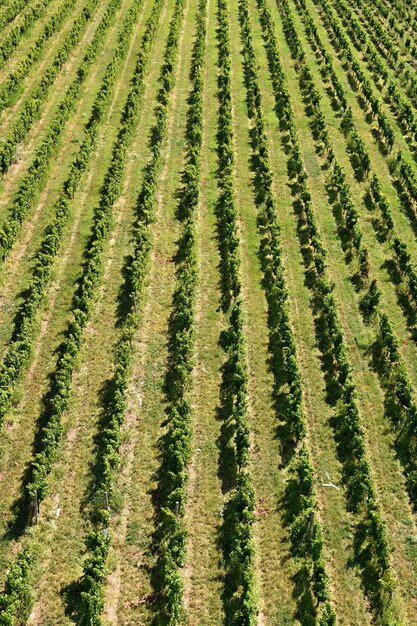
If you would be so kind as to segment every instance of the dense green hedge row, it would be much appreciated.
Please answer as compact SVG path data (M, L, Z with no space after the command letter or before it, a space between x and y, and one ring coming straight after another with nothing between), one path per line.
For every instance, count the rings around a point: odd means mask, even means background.
M99 4L99 0L88 0L80 15L75 21L71 29L46 69L39 83L25 103L23 108L11 130L0 146L0 173L4 174L15 160L17 147L40 114L42 106L46 99L52 85L72 51L79 41ZM89 45L75 77L67 91L54 119L59 118L58 127L60 130L77 101L80 85L84 82L90 66L97 56L95 39L101 38L99 27L97 33ZM56 134L51 134L55 120L49 127L49 136L47 135L33 162L32 167L37 166L40 170L36 177L39 179L48 161L48 146L50 151L56 147ZM19 196L29 183L25 183L19 191L15 202L19 201ZM72 93L75 92L75 100Z
M12 2L2 10L2 14L0 17L0 28L4 28L14 20L25 7L29 4L27 0L16 0Z
M323 9L321 13L326 28L333 32L332 44L347 64L347 73L351 80L356 84L361 96L368 106L373 117L378 120L382 112L380 100L374 94L371 81L367 79L359 63L354 57L350 43L339 23L339 19L331 3L327 0L314 0ZM386 68L378 61L376 52L369 49L372 44L368 42L366 49L366 60L374 77L377 88L381 90L381 81L385 98L389 101L392 110L406 140L411 145L413 158L417 160L417 153L415 149L417 138L417 120L412 107L402 94L396 81L388 78ZM386 116L382 116L384 127L389 128L389 123Z
M60 138L65 129L65 125L76 107L81 93L82 87L93 65L104 45L106 33L119 6L121 1L110 0L101 20L89 45L74 79L70 84L47 129L40 145L37 149L26 173L10 206L7 210L8 214L0 230L0 262L4 260L12 247L28 212L35 202L42 187L51 159L56 153ZM91 7L97 4L98 0L91 0ZM87 18L83 26L87 26Z
M332 0L341 18L344 25L349 33L356 48L362 53L367 65L373 76L377 87L382 83L386 91L385 95L390 104L393 111L400 126L404 132L409 133L412 139L414 148L417 140L417 121L416 110L417 106L414 102L414 96L408 97L404 96L397 79L390 78L389 73L386 67L387 60L381 57L370 35L362 26L345 0Z
M287 387L285 408L280 406L292 452L292 461L289 467L289 477L286 487L287 500L293 504L286 513L290 526L291 552L295 558L300 559L308 573L307 583L309 592L318 603L313 618L315 623L325 626L335 624L335 614L330 602L329 583L325 567L321 527L317 514L318 505L314 487L313 470L307 446L304 440L306 433L306 424L302 404L302 387L301 376L297 361L296 347L288 312L288 296L282 264L282 256L280 240L280 229L276 213L267 143L262 113L260 92L247 1L241 0L239 7L245 63L245 74L250 114L254 121L255 139L257 205L260 212L258 224L262 242L261 246L266 294L269 308L270 344L274 362L279 363L279 371L274 371L277 388L282 388L284 381ZM291 109L288 105L290 101L280 60L270 17L265 4L258 3L263 30L266 35L268 58L273 71L274 91L279 86L280 101L278 105L285 113L285 127L292 141L295 137L295 125ZM297 168L298 157L293 160L293 166ZM308 483L305 474L312 478Z
M417 58L417 47L415 43L408 39L409 44L407 48L403 43L404 32L401 36L392 26L389 20L383 20L379 14L375 15L373 11L375 7L361 3L360 8L360 17L362 24L366 25L367 32L372 35L374 45L385 58L395 72L401 85L404 89L411 100L415 99L417 92L417 74L414 65ZM355 4L349 0L351 6Z
M164 385L166 408L166 430L160 441L161 463L158 472L158 509L156 515L155 548L156 562L153 574L153 583L157 593L153 624L160 625L183 623L183 583L179 569L184 565L186 529L183 520L187 495L188 465L191 453L190 405L187 399L187 391L192 381L194 326L194 313L197 277L196 240L194 220L200 193L202 130L203 84L206 43L206 0L199 0L196 21L196 37L193 45L190 75L191 85L188 102L185 143L185 162L177 210L177 215L182 224L176 257L176 286L173 298L169 326L167 370Z
M373 204L377 207L381 214L382 218L382 228L383 226L385 237L388 232L392 232L394 228L394 224L390 207L388 202L385 196L382 191L379 179L376 174L373 174L371 178L369 191Z
M29 469L30 481L25 488L30 499L37 490L39 503L45 498L47 487L47 479L55 459L62 433L61 416L68 407L72 374L81 345L83 330L90 316L96 291L102 271L104 247L112 225L112 207L121 193L127 152L133 138L139 114L144 87L144 81L148 67L153 42L156 36L163 0L157 0L147 21L128 95L121 114L121 123L117 138L113 148L111 162L101 189L99 205L96 210L93 228L87 247L86 260L73 305L74 316L68 327L52 379L50 390L45 399L45 405L41 421L42 428L34 458ZM108 536L101 532L94 532L89 536L87 549L92 553L83 566L86 577L96 575L98 581L103 581L104 563L108 549ZM87 626L101 624L97 616L101 600L100 589L92 584L90 589L85 581L84 593L81 605L88 616L90 610L96 621L79 621ZM132 30L141 5L141 0L132 4L132 9L123 24L126 29L123 38L118 41L125 55L129 44L129 34ZM7 588L0 599L6 607L9 603ZM110 81L116 76L117 64L112 68L112 76L107 76L105 82ZM96 114L100 115L101 99L96 104ZM107 517L107 512L102 512L102 518ZM82 612L80 619L84 619Z
M330 75L334 75L333 63L324 50L323 45L304 3L303 0L296 0L297 6L301 14L313 47L320 64L325 64L325 71L331 68ZM398 181L402 184L403 189L407 191L410 198L417 197L417 183L412 168L404 159L401 152L398 152L395 159L391 163L391 171L396 174ZM341 128L348 138L353 134L357 135L359 140L363 142L357 133L351 110L346 104L346 96L344 90L339 84L337 91L338 97L335 103L342 115ZM379 207L382 213L386 228L393 232L393 222L390 210L386 199L378 192L377 194L380 199ZM374 186L379 189L379 180L374 173L371 182L371 188ZM332 173L338 178L340 173L336 170Z
M112 92L112 88L116 78L116 70L127 51L125 39L128 35L135 17L130 11L119 36L118 44L104 75L100 89L95 99L90 117L85 128L85 134L79 150L76 155L55 206L53 221L47 227L39 249L35 255L31 279L22 304L18 311L11 340L1 368L0 385L0 422L2 422L7 411L10 407L17 379L28 361L39 309L45 297L53 264L62 242L64 228L68 221L70 210L70 201L79 184L80 178L87 167L96 144L98 128L103 119ZM101 42L110 23L110 19L120 5L120 0L111 0L103 22L100 38L97 42L96 54L99 53Z
M307 177L301 158L301 154L293 124L286 117L289 106L283 107L281 102L290 99L283 69L278 73L279 60L277 56L273 21L263 0L258 0L270 63L270 69L274 69L273 82L278 112L282 115L281 126L290 129L289 175L297 196L296 206L301 229L308 238L310 248L309 255L303 255L312 291L314 309L320 312L320 348L325 356L333 361L328 373L338 391L338 402L337 415L333 421L342 468L348 507L355 514L356 558L362 572L363 584L375 617L385 623L396 624L396 608L391 597L394 583L390 569L389 550L384 523L382 519L366 455L365 439L357 402L357 395L347 348L338 316L337 307L333 294L334 285L328 280L326 268L326 254L317 225L310 193L306 184ZM304 54L301 49L296 67L301 82ZM287 13L285 20L291 20L288 3L279 3L281 14ZM295 167L290 159L295 147L297 156Z
M255 585L253 531L255 499L249 468L250 435L247 414L247 391L248 379L244 333L242 321L243 315L240 297L241 289L239 243L234 186L234 155L231 94L231 56L227 0L217 0L218 27L217 31L218 51L218 90L219 110L217 139L219 196L217 204L218 242L221 261L223 307L228 317L228 327L223 333L223 345L227 358L223 366L222 392L223 402L222 418L227 425L233 450L236 477L232 481L223 511L223 519L221 544L223 553L225 576L223 601L227 624L234 625L244 624L248 625L257 624L257 601Z
M66 17L70 14L77 0L64 0L57 10L46 24L35 42L31 47L23 59L4 82L0 88L0 113L7 107L13 104L15 96L22 88L22 82L41 55L51 37L58 32L64 23Z
M389 319L381 310L379 306L381 294L374 279L369 286L368 291L362 300L362 304L367 316L374 313L375 326L377 333L378 369L385 392L386 404L386 411L396 434L395 446L399 458L403 466L408 490L413 506L417 505L417 459L414 439L417 423L417 407L413 398L413 391L398 349L398 342ZM379 180L374 173L371 180L369 194L374 207L378 207L381 213L385 232L394 254L400 272L407 283L407 295L417 303L417 275L412 264L404 242L395 234L392 217L388 202L382 192Z
M42 17L45 11L51 3L51 0L41 0L37 3L29 6L22 16L20 16L19 23L12 28L0 45L0 69L3 68L6 62L19 44L23 36L28 33L37 20Z
M417 304L417 275L410 261L410 257L405 244L396 234L389 204L382 191L377 174L372 174L369 190L369 197L374 207L380 211L382 218L382 225L385 237L387 237L403 279L407 282L407 296ZM404 427L401 433L401 438L396 441L396 450L404 469L409 493L413 506L417 506L417 482L416 465L417 459L413 445L414 405L408 401L402 413L402 422ZM381 299L381 294L375 280L372 280L361 302L361 308L367 319L373 318L379 344L384 346L386 334L385 329L387 322L391 329L391 324L379 307ZM394 408L390 404L390 397L405 384L403 378L404 366L397 350L394 361L399 365L387 371L390 365L389 361L381 359L379 372L382 377L382 383L385 389L387 399L386 404L391 423L395 425L396 421L391 419L391 413ZM350 211L342 211L341 215L344 221L345 233L349 236L357 250L359 261L363 267L363 260L368 257L368 251L362 244L359 248L356 242L362 242L362 234L357 223L357 212L352 203ZM411 184L413 180L413 173L410 167L403 159L400 151L392 165L403 184ZM346 183L344 175L337 163L333 163L332 175L329 182L330 189L334 192L336 184L346 190ZM346 112L351 109L345 109L342 121L342 127L346 122ZM354 125L351 114L349 118L349 129ZM396 406L401 406L401 399L397 397ZM361 271L361 277L366 278L368 274ZM417 182L414 191L417 198Z
M145 169L144 179L137 203L137 220L134 231L133 252L128 258L124 273L125 279L123 288L120 324L120 334L114 355L115 371L110 387L97 441L96 458L93 468L95 492L93 496L94 501L102 503L105 491L108 495L109 506L112 506L114 475L120 463L119 449L121 440L121 429L124 419L131 366L135 350L134 341L140 317L134 307L133 294L137 303L143 295L143 288L151 250L151 237L149 224L153 221L156 189L161 162L161 149L166 135L167 107L173 83L173 73L184 9L184 0L177 0L171 22L160 80L161 86L157 97L156 120L150 134L151 157ZM103 609L103 586L106 574L106 564L111 538L107 531L109 513L101 507L92 511L92 522L94 529L87 537L87 556L84 563L83 575L80 581L80 602L77 608L78 619L77 623L88 626L101 624L100 616ZM166 590L167 597L174 590Z
M40 421L42 428L33 461L30 467L30 479L26 490L30 496L37 489L39 502L44 498L47 488L47 477L50 472L55 459L62 432L61 417L69 402L72 375L81 344L85 325L90 317L103 267L103 256L112 223L112 209L121 192L127 152L131 144L139 115L144 87L144 80L148 67L152 44L156 35L163 0L157 0L147 21L141 44L141 49L136 65L130 88L121 116L121 123L117 138L112 150L112 157L100 193L100 201L95 213L92 231L85 254L86 260L72 306L73 316L65 334L65 339L60 348L58 360L53 374L49 391L45 398L44 408Z
M367 249L363 243L363 237L362 232L358 223L359 215L351 197L349 184L347 182L345 173L339 163L335 159L328 162L331 171L326 186L330 201L332 202L336 213L340 214L339 220L344 226L338 230L344 247L347 239L357 254L359 265L359 272L360 284L364 285L366 280L369 276L369 254Z
M25 624L30 614L33 601L32 585L33 581L33 569L36 555L33 549L25 547L18 555L7 573L3 592L0 595L0 626L20 626Z

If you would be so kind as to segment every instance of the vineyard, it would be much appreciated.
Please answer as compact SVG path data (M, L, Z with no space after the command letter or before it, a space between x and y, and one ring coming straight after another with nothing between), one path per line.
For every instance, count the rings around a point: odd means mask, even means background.
M415 626L417 622L417 4L401 0L4 0L0 4L0 497L0 626Z

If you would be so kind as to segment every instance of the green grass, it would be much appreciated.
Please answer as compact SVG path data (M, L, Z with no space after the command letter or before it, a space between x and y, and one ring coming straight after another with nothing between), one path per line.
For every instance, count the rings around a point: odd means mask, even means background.
M110 524L112 539L105 590L104 626L150 625L152 621L155 512L153 496L160 459L158 442L165 429L163 382L166 372L168 325L175 285L175 254L180 229L175 213L184 157L184 141L192 46L195 34L196 0L187 0L168 108L167 136L162 151L162 166L156 189L157 207L152 232L153 246L144 295L139 305L141 315L122 438L122 463L116 477L115 498ZM64 434L55 466L49 478L50 493L41 506L41 524L28 530L24 540L38 546L35 604L29 626L68 626L74 623L65 613L64 588L80 577L89 517L85 514L91 492L91 464L95 455L94 439L103 408L102 389L113 373L113 349L117 336L117 305L123 267L130 249L135 205L147 160L161 65L174 1L166 0L151 57L138 127L127 157L123 194L114 207L114 224L105 251L104 271L73 379L69 409L64 416ZM193 382L191 392L192 447L185 518L187 532L185 564L182 570L187 626L217 626L224 624L222 552L218 540L226 494L222 493L219 405L224 354L219 341L227 322L221 308L220 262L216 227L217 177L217 0L208 0L203 109L203 152L200 198L196 219L198 265ZM258 614L257 626L306 626L297 613L300 597L295 578L299 565L291 556L282 500L287 475L280 442L270 358L267 308L259 256L259 237L251 161L252 150L243 70L237 0L230 0L231 86L235 165L234 181L237 205L245 343L248 369L248 414L251 433L250 472L256 499L254 534ZM372 621L357 569L351 566L354 520L347 507L331 420L335 412L326 395L326 383L316 336L311 294L307 285L294 210L256 1L249 2L278 219L280 224L284 271L289 293L289 311L302 379L308 445L313 465L331 599L337 614L337 626L370 626ZM370 347L375 337L374 326L365 324L359 309L360 296L351 281L357 262L345 259L325 187L326 176L317 153L299 87L296 70L284 37L276 0L266 0L272 14L319 229L327 251L328 273L335 285L335 299L352 366L366 440L366 451L393 554L391 560L396 586L395 597L403 617L402 626L413 626L417 609L417 521L409 501L384 406L384 393L370 361ZM26 465L30 462L37 419L70 315L73 295L112 148L145 22L154 0L145 0L128 58L117 78L111 109L102 127L94 156L72 203L71 214L39 319L30 365L18 382L14 403L0 437L0 582L21 541L11 540L6 533ZM108 32L104 48L87 79L75 111L67 125L39 197L0 272L0 355L4 354L24 288L28 285L33 259L76 150L130 0L125 0ZM392 255L387 244L378 240L364 197L369 182L355 179L346 149L346 143L295 4L290 0L294 21L316 84L336 157L346 174L370 259L371 276L376 278L382 293L382 307L392 320L413 389L417 389L417 348L385 265ZM401 206L389 172L389 159L381 153L312 0L305 0L352 108L355 124L369 151L372 171L377 173L393 214L395 231L407 244L413 259L417 258L417 233ZM21 159L0 182L0 215L2 219L47 125L77 67L105 5L104 0L48 96L41 115L21 145ZM80 1L28 75L12 108L0 119L0 133L5 137L84 3ZM49 17L45 15L24 39L0 78L0 83L24 55ZM396 146L411 156L396 124ZM393 117L386 103L382 106L392 122ZM332 481L339 489L322 485ZM356 49L354 55L366 67Z
M69 314L76 281L80 274L84 250L90 231L94 209L98 200L100 187L110 156L110 145L116 134L115 124L119 115L120 97L115 102L109 119L111 132L103 127L101 138L101 149L106 148L104 153L98 154L93 158L91 169L86 178L88 193L86 188L76 194L73 202L71 218L65 232L62 253L57 260L44 307L39 318L39 329L40 337L35 337L32 361L17 387L14 407L6 419L8 426L1 436L0 471L9 489L2 491L2 509L7 510L17 495L20 484L22 469L30 456L36 419L40 410L42 394L47 390L48 377L54 367L56 360L56 350L61 342ZM20 269L20 273L14 274L15 267L11 265L9 274L3 277L7 280L2 291L5 305L9 307L8 318L2 313L2 333L10 335L12 319L11 313L15 311L19 303L21 290L25 288L31 263L31 258L37 248L45 226L50 218L51 203L58 192L58 186L63 182L57 179L53 181L54 193L47 200L47 210L43 210L40 215L40 222L29 242L25 257L17 265ZM7 515L2 521L4 530L8 520ZM89 108L94 94L91 94L88 104ZM5 272L9 270L8 263L5 263Z
M152 489L156 486L155 473L159 466L158 440L163 431L164 409L162 386L165 372L167 330L174 284L174 265L172 259L175 252L178 230L175 218L176 195L183 159L183 143L190 57L190 48L187 44L193 35L194 29L195 3L189 2L186 9L187 16L182 33L174 74L176 78L169 105L166 146L163 150L164 160L157 188L157 205L155 222L152 228L153 236L153 248L144 297L141 305L142 317L136 343L136 354L128 397L128 409L124 426L123 467L117 486L123 496L123 508L114 521L113 551L110 557L110 573L106 595L105 624L114 624L118 618L121 623L130 624L149 620L151 604L145 598L152 593L150 570L153 564L151 545L154 528L153 515ZM148 138L148 132L142 136Z
M200 200L196 217L197 250L198 254L198 284L196 300L195 344L194 351L196 355L193 379L192 404L192 454L186 520L188 532L187 559L184 570L185 586L185 603L190 623L213 624L222 623L224 619L221 597L222 587L222 576L221 555L218 543L223 502L219 472L218 445L221 424L218 418L220 370L224 355L219 343L220 333L224 329L225 321L220 305L220 282L219 267L220 261L217 245L215 206L218 198L216 137L218 114L217 85L217 71L213 71L217 64L217 1L209 0L207 14L207 31L203 125L203 137L202 152L205 156L202 163Z
M78 573L73 567L75 554L80 566L80 552L83 548L83 534L76 532L76 522L83 525L83 519L80 515L79 503L88 482L88 459L91 454L92 435L95 427L95 419L100 409L100 389L104 381L111 373L111 362L108 351L114 337L115 307L118 288L121 280L120 269L130 235L130 229L133 218L131 211L140 172L135 166L146 156L146 146L142 145L135 155L130 155L126 185L123 200L115 210L115 232L108 248L107 274L105 278L106 290L99 295L98 310L87 330L87 341L80 359L80 368L73 379L74 406L66 417L64 428L69 435L68 450L64 442L60 455L60 461L51 479L51 495L42 507L47 511L56 509L56 498L67 500L68 506L62 508L62 527L59 533L49 530L55 537L57 550L50 555L57 573L51 585L49 580L46 587L55 602L62 604L62 599L54 595L52 589L57 590L67 574L67 582ZM58 297L58 310L54 312L48 333L43 339L41 347L46 353L41 354L33 374L33 388L30 394L26 394L25 381L22 381L22 405L18 404L16 411L22 431L16 433L20 444L24 438L28 447L24 452L29 455L35 419L39 413L41 395L46 387L47 377L54 365L51 355L61 340L72 296L74 281L79 273L82 253L89 234L93 209L97 206L101 181L109 161L111 145L116 135L121 106L129 87L129 76L133 70L137 47L149 5L145 4L145 11L137 30L134 47L123 72L107 127L100 141L100 150L92 163L92 176L89 187L77 194L75 201L81 219L70 261L73 266L66 268L67 280ZM155 52L155 60L149 74L146 100L137 137L143 132L147 132L153 120L152 112L161 55L161 42ZM68 558L70 563L66 570L58 559L58 555ZM74 527L74 533L67 539L67 524ZM43 611L54 611L54 607L47 602ZM77 546L76 552L71 552L71 536ZM68 483L67 466L72 466L71 479ZM58 535L65 544L60 553ZM95 374L86 367L82 363L90 364ZM65 513L69 514L69 520L65 524ZM21 472L22 465L17 464L16 469ZM40 579L39 584L40 588L46 583ZM78 444L84 447L77 451ZM75 456L78 460L78 467L74 460ZM49 561L45 554L45 565Z
M359 394L359 404L368 440L368 454L384 514L391 530L390 539L393 549L393 567L398 579L399 592L403 595L403 604L410 617L415 610L415 602L412 584L415 574L415 566L408 561L404 549L406 526L404 520L412 521L412 515L405 490L400 468L392 448L392 438L388 432L388 424L384 416L383 397L376 374L370 369L369 358L367 351L373 339L373 332L364 325L358 309L358 297L350 280L350 271L344 260L344 256L336 230L336 225L325 193L323 176L317 176L317 162L318 158L315 154L313 141L304 112L300 94L288 50L282 34L279 38L283 63L289 80L291 93L294 99L294 105L297 127L303 130L303 153L318 223L325 246L328 252L329 276L336 284L335 293L339 313L346 339L350 350L354 376ZM384 292L383 305L391 316L393 308L387 308L390 303L388 293ZM340 139L334 144L338 159L342 143ZM370 250L372 259L372 253L380 253L376 240ZM351 190L356 191L357 186L350 175ZM347 172L349 165L345 154L343 163ZM356 198L361 198L363 191L357 191ZM323 106L323 112L328 113L328 108ZM396 332L400 321L396 319Z
M56 614L55 620L62 619L64 607L60 592L80 575L85 535L88 528L82 509L89 504L85 499L91 493L89 485L91 477L90 470L94 450L93 439L102 409L102 392L104 384L112 375L112 349L116 336L115 329L118 292L122 282L121 270L129 244L131 229L134 220L133 207L140 180L141 169L136 165L145 161L148 154L147 144L139 141L143 135L147 136L154 119L153 111L163 48L167 32L167 23L161 18L161 32L155 46L153 59L146 83L144 102L135 138L136 151L131 153L127 162L123 194L114 207L114 226L107 246L103 278L93 316L86 329L86 339L80 355L80 366L73 379L73 391L71 407L66 418L65 429L69 435L63 446L61 457L51 477L51 494L43 506L47 509L55 508L55 497L62 503L62 513L59 520L59 528L53 542L55 549L46 560L43 567L44 575L39 585L41 600L34 612L41 614L34 623L42 623L42 616ZM120 95L123 102L129 83L123 81ZM135 39L136 46L140 40L140 30ZM66 469L70 466L72 471L68 477ZM67 527L74 532L68 536ZM135 60L133 55L128 66ZM164 16L169 19L170 11ZM80 510L80 502L84 503Z
M115 45L117 33L117 27L126 12L128 3L124 2L118 16L109 30L109 34L104 47L104 54L100 56L85 84L85 90L77 105L73 119L70 119L62 137L58 157L54 159L50 168L47 181L37 201L28 216L28 226L22 228L10 253L3 265L3 270L0 279L2 283L0 290L0 354L2 355L12 332L14 318L23 297L24 291L27 286L32 265L33 256L43 238L45 227L50 222L55 202L61 190L75 155L83 138L83 128L90 116L93 103L107 64L107 55L111 55ZM92 183L98 192L101 181L100 172L104 173L104 168L99 168ZM118 110L112 119L117 120ZM73 203L79 206L79 201ZM84 124L79 123L80 118ZM65 235L64 241L68 240Z

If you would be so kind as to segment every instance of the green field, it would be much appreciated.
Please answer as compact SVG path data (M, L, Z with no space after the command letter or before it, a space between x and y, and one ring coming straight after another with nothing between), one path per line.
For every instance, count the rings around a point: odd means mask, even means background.
M0 4L0 552L0 626L175 626L416 626L417 613L417 6L404 0L3 0Z

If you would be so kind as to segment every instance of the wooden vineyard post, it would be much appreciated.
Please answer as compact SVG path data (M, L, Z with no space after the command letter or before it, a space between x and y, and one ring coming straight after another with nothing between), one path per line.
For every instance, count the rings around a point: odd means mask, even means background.
M104 491L103 500L104 498L104 506L105 510L109 513L110 510L108 496L108 492L106 491ZM107 538L108 536L109 529L107 525L103 530L104 537Z
M110 508L109 510L108 492L106 491L104 491L104 507L107 512L109 512Z
M38 524L39 510L38 497L37 490L35 490L33 498L34 514L34 521L36 525Z
M136 295L133 291L131 295L132 296L134 311L136 315L137 312L137 306L136 299Z
M309 521L309 537L311 538L314 526L315 516L315 514L313 510L310 514Z

